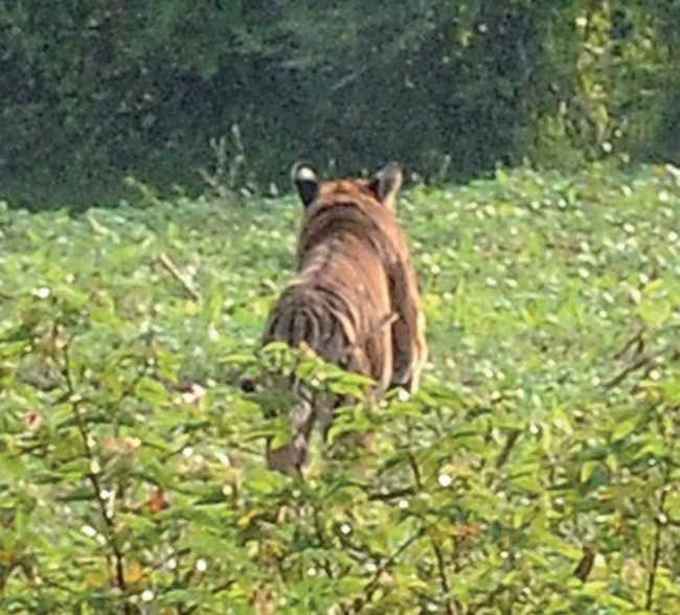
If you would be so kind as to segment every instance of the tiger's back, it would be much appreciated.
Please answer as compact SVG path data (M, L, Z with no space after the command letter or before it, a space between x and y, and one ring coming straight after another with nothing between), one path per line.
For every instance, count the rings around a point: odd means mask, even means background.
M284 291L273 309L262 342L283 341L295 348L305 344L321 357L348 370L369 376L376 381L375 395L380 397L390 385L402 385L416 390L427 351L424 334L424 322L415 273L412 266L406 239L396 219L394 203L401 184L401 173L396 165L389 165L372 180L340 180L319 182L314 171L307 167L298 167L293 177L306 210L297 250L297 275ZM294 432L303 434L298 439L300 446L282 451L296 467L304 461L308 437L315 419L313 408L293 417Z

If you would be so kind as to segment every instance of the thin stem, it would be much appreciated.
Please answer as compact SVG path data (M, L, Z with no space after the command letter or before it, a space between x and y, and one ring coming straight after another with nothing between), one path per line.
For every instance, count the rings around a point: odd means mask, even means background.
M372 578L365 586L363 592L365 596L364 600L359 600L355 606L357 612L366 604L370 601L373 594L380 580L381 575L390 568L405 551L425 534L426 528L420 528L414 535L409 538L401 545L395 551L375 572Z
M653 604L653 596L658 568L661 557L662 547L661 543L662 539L662 534L665 523L660 517L665 517L664 507L668 491L668 489L664 486L660 499L659 512L657 516L651 569L649 575L646 596L646 610L651 611Z
M501 469L505 464L508 460L512 451L518 440L522 432L518 430L513 430L508 436L504 447L498 457L496 463L496 469Z
M106 528L105 538L113 554L115 571L115 584L124 594L127 590L124 567L124 557L114 540L115 528L114 520L108 514L102 488L96 473L90 472L87 477L94 491L100 513ZM82 440L86 455L90 462L90 468L95 461L95 457L89 442L87 431L79 405L83 401L77 397L71 373L69 349L71 340L63 348L64 366L63 371L69 396L72 401L76 424ZM124 615L130 615L132 611L129 602L124 603Z
M158 258L158 262L165 268L168 273L178 281L190 297L200 304L201 301L201 296L193 287L191 283L179 270L175 264L167 254L161 253Z
M422 481L420 471L417 462L413 453L409 451L408 456L409 464L413 473L414 480L416 487L417 491L422 490Z
M446 573L444 558L440 547L433 538L430 538L434 553L437 561L438 571L440 579L440 584L445 597L446 603L445 601L447 615L458 615L457 607L456 607L455 602L450 599L450 587Z
M318 541L321 548L324 549L328 548L319 516L319 510L315 506L314 511L314 523ZM333 579L334 575L330 563L325 557L321 563L321 565L329 579Z

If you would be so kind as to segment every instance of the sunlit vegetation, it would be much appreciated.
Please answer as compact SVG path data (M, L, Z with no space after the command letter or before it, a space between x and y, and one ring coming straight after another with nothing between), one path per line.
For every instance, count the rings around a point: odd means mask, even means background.
M426 303L432 359L421 391L412 398L397 390L376 408L360 402L339 412L330 449L317 446L304 483L266 470L263 439L284 435L290 399L276 382L276 370L297 369L313 387L362 395L366 381L276 347L261 353L258 342L269 307L291 274L299 208L298 200L223 197L165 199L147 189L136 205L34 214L0 205L0 611L8 613L487 613L675 613L680 600L680 171L668 164L623 172L599 165L575 174L498 171L494 180L441 188L415 187L405 192L398 211L412 241Z

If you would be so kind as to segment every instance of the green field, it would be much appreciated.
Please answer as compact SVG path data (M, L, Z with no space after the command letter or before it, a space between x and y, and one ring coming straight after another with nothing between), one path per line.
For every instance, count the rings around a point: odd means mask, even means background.
M276 348L259 355L258 342L268 310L291 274L300 207L297 199L190 198L160 199L147 190L135 205L30 213L0 203L0 611L8 613L441 613L456 614L678 613L680 589L680 170L670 166L640 167L626 171L596 166L574 175L517 170L497 173L495 179L445 188L416 187L403 193L398 213L409 234L424 293L431 357L421 391L411 399L397 392L377 409L360 404L342 410L334 432L373 432L370 445L317 450L304 484L264 469L264 436L286 436L285 395L272 385L271 371L291 358ZM306 359L299 368L314 387L361 392L361 380ZM244 375L260 384L253 394L240 390Z

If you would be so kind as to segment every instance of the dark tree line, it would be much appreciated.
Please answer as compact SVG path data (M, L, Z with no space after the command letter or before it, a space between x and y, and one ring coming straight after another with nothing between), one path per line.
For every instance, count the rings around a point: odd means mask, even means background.
M400 3L347 0L341 3L294 0L166 0L160 4L129 0L44 3L7 0L0 7L0 191L17 196L42 186L48 194L96 195L93 188L116 187L127 173L161 185L201 181L197 169L216 163L208 141L226 134L225 159L241 159L232 181L282 185L291 160L302 156L347 173L396 157L418 174L434 179L470 177L494 168L498 164L514 165L528 159L538 166L566 166L605 156L678 159L680 52L679 1L541 0L422 0ZM230 129L238 125L238 140Z

